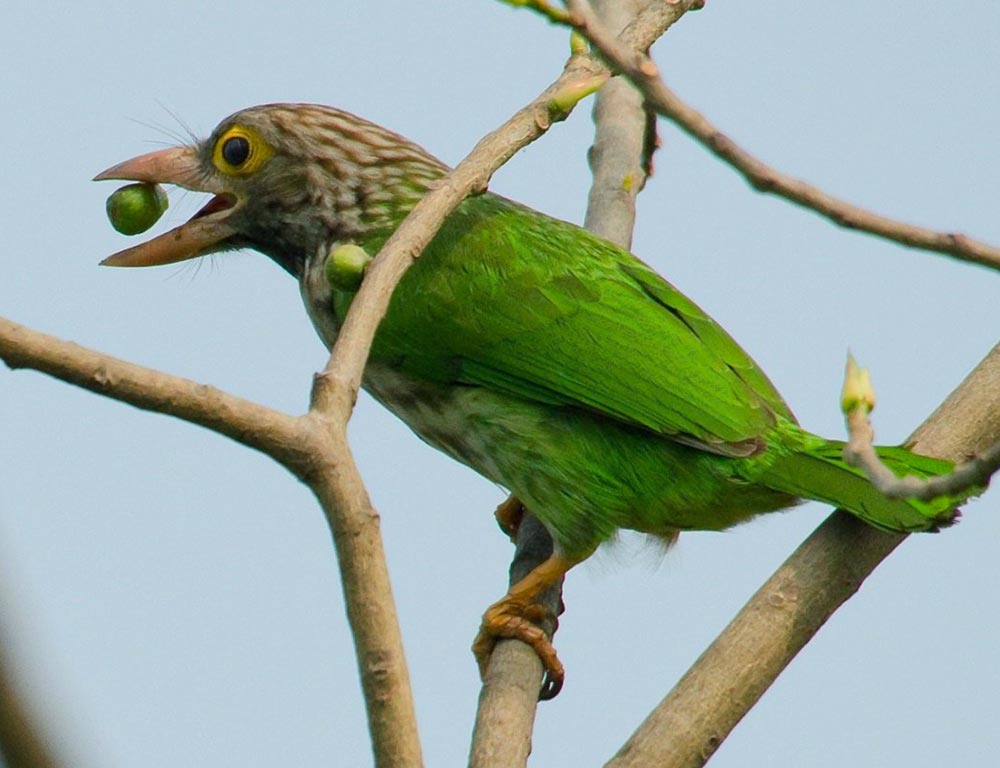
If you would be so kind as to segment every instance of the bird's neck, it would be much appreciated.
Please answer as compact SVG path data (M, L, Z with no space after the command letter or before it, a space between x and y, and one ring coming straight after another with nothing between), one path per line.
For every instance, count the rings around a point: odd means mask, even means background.
M275 225L269 231L261 233L258 247L292 275L300 278L310 262L320 252L327 252L335 246L349 243L359 245L374 254L405 218L420 199L435 186L448 169L443 165L415 162L410 165L403 163L373 169L362 167L353 175L330 175L323 185L312 185L307 199L301 201L308 215L289 214L283 221L271 216L261 218Z

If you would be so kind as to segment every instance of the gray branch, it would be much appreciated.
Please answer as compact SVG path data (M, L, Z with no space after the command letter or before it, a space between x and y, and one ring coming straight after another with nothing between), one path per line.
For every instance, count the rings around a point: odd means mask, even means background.
M907 536L878 531L847 513L837 510L808 538L764 584L615 755L605 768L693 768L704 765L740 720L838 607L857 591L865 579ZM917 453L954 459L984 450L1000 438L1000 345L996 347L912 436L911 441Z

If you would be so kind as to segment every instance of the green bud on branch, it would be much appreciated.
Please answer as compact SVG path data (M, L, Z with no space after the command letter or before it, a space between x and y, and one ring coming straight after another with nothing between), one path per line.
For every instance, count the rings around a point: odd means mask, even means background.
M848 354L845 373L845 378L841 396L841 408L843 413L848 414L857 409L862 409L865 415L871 412L875 405L875 393L871 383L869 371L859 367L852 354Z
M606 72L597 75L588 77L566 85L558 90L549 101L547 107L549 115L553 120L564 119L567 113L580 101L598 90L608 81L610 74Z

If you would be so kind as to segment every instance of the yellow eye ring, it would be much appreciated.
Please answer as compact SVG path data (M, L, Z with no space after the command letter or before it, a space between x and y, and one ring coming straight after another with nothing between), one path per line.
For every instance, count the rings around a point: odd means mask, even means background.
M257 171L273 154L273 150L256 131L248 127L239 125L229 128L216 142L213 152L213 162L220 171L232 175L248 175Z

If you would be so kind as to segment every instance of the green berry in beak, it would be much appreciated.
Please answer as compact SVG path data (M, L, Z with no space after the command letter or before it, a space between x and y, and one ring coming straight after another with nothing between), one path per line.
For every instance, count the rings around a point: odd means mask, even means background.
M107 200L106 209L108 217L114 229L125 235L135 235L145 232L154 225L168 208L169 200L165 191L159 185L146 183L135 183L123 187L115 191Z

